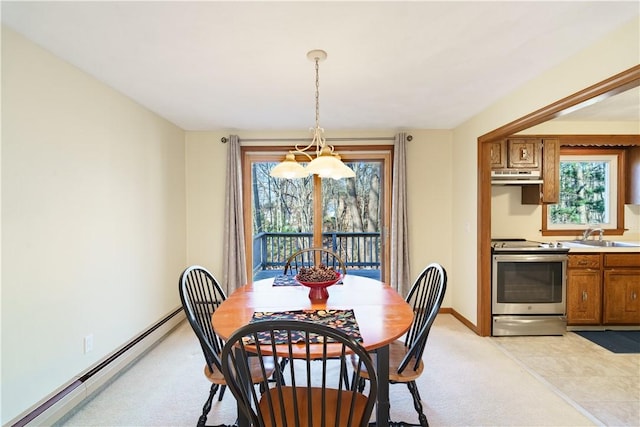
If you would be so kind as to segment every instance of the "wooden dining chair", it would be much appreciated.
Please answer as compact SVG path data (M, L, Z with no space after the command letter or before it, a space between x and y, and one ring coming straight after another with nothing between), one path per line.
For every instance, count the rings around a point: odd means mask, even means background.
M327 267L330 267L344 275L347 274L346 264L338 254L326 248L313 247L299 250L288 257L284 269L284 275L296 275L303 266L307 268L323 264Z
M213 399L217 391L220 390L218 400L222 400L226 386L226 382L222 373L220 357L224 342L213 330L211 319L212 315L222 302L226 299L226 295L213 275L203 267L195 265L187 268L181 275L179 282L179 293L186 316L201 345L205 360L204 375L212 383L209 395L203 407L203 411L197 423L198 427L204 426L211 408ZM275 365L273 359L265 359L264 366L267 374L272 375ZM252 378L258 383L259 377L256 373L252 371ZM257 369L258 365L253 359L251 366L253 370Z
M237 330L227 341L222 352L222 366L224 377L242 412L248 419L250 425L256 426L361 427L368 426L377 395L377 380L373 363L367 351L355 340L342 331L325 325L299 320L277 320L251 323ZM285 371L276 371L271 387L260 396L250 387L246 387L247 372L251 369L248 363L248 354L257 354L257 359L276 354L291 361ZM350 355L355 366L357 366L356 377L359 381L359 372L364 371L374 374L367 376L371 383L367 393L356 390L357 381L351 388L343 381ZM341 364L327 363L329 357L339 358ZM263 374L261 382L266 386L269 378Z
M343 274L343 276L347 274L346 265L339 255L326 248L312 247L299 250L290 255L286 262L284 269L284 275L294 276L298 274L299 270L303 267L307 268L323 264L327 267L331 267L336 271ZM280 358L280 369L284 369L288 361L288 358ZM349 374L345 371L345 381L349 381Z
M446 289L447 277L445 269L437 263L431 263L423 270L414 282L405 300L413 307L414 319L405 337L404 341L396 340L389 345L389 384L402 383L406 384L412 396L415 410L418 414L419 424L411 424L403 422L393 424L428 426L428 420L424 413L419 392L417 387L416 380L422 373L424 369L424 364L422 358L430 330L442 304ZM361 371L359 380L359 390L363 388L369 372Z

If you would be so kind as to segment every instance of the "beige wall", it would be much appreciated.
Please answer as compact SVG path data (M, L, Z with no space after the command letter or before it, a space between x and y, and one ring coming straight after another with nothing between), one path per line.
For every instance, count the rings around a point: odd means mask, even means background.
M228 137L230 133L204 132L186 132L186 201L187 223L187 263L201 265L208 269L221 281L223 276L223 253L224 215L226 181L226 166L227 146L219 141L222 136Z
M477 174L477 138L501 126L636 65L640 63L640 20L636 18L627 24L553 69L534 79L454 130L453 143L453 208L452 238L454 250L453 269L456 273L456 280L453 289L453 307L473 323L477 324L477 261L478 257L477 244Z
M7 422L178 307L177 280L186 260L184 132L75 68L35 46L13 32L2 29L2 424ZM93 333L95 347L91 353L83 354L83 338Z

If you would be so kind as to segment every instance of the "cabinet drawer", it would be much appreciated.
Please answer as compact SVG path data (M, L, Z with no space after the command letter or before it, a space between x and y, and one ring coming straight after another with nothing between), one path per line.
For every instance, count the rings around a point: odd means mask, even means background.
M586 255L569 255L568 260L568 268L583 268L600 269L600 258L601 258L599 254L590 254Z
M604 253L604 268L621 267L640 267L640 253Z

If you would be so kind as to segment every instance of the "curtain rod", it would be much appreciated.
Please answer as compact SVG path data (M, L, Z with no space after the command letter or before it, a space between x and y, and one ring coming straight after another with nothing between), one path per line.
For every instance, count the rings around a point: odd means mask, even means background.
M311 142L313 138L249 138L245 139L239 138L239 142L275 142L273 141L282 142ZM395 140L395 137L352 137L348 138L326 138L325 140L329 142L336 141L391 141ZM220 142L224 143L228 142L228 137L222 137ZM407 137L407 141L411 141L413 136L409 135Z

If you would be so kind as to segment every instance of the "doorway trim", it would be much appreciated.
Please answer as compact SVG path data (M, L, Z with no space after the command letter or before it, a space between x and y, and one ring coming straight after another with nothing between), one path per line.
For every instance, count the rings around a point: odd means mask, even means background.
M594 100L599 97L606 98L640 85L640 64L631 68L522 117L483 135L478 138L478 185L477 249L480 255L477 267L477 320L476 333L482 336L491 336L491 190L490 143L560 116L569 109Z

